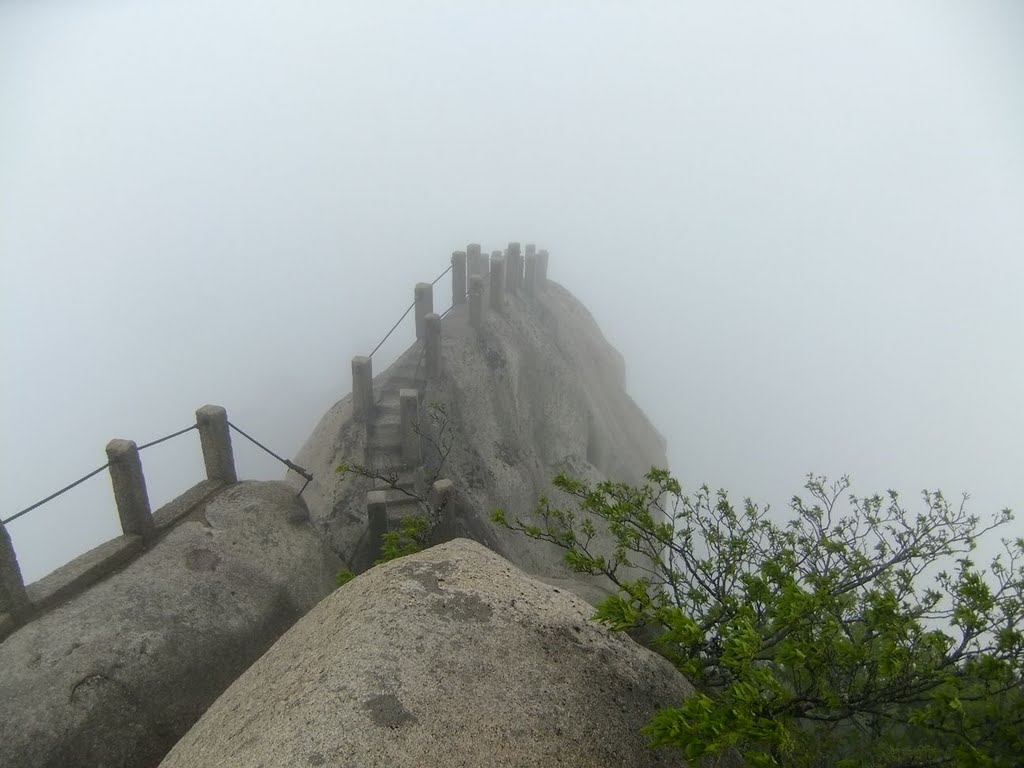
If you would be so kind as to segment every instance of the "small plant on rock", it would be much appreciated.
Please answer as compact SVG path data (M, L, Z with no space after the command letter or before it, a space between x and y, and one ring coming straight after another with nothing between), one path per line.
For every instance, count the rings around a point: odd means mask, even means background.
M428 448L420 469L421 479L411 488L401 483L401 468L389 464L373 466L341 464L336 468L336 472L370 479L375 486L394 490L417 500L421 514L402 517L397 531L389 531L382 537L382 555L375 565L423 550L429 546L432 532L440 521L447 498L435 502L431 497L431 488L440 477L454 444L454 428L443 403L435 401L428 405L426 423L414 422L413 429Z

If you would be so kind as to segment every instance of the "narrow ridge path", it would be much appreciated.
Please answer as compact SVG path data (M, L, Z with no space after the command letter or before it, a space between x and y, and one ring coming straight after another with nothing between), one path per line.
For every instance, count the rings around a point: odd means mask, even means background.
M402 518L415 515L421 512L418 501L414 496L420 467L408 464L403 458L400 407L400 389L416 389L422 398L426 382L422 365L410 365L398 369L383 387L377 400L375 413L368 425L367 436L366 465L381 472L397 474L397 488L392 488L383 480L375 479L373 485L376 490L386 490L389 529L395 530Z

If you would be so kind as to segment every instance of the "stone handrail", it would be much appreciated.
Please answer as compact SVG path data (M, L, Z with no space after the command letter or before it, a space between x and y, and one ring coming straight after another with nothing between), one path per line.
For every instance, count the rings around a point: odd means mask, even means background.
M534 244L526 244L524 255L519 242L510 242L504 251L482 252L480 244L470 242L464 251L454 251L451 257L451 267L439 279L450 270L452 277L452 308L469 302L469 321L472 328L482 328L485 316L485 294L489 292L491 310L503 313L507 295L513 293L529 296L535 295L546 287L549 256L547 250L537 250ZM414 286L414 300L408 311L414 309L416 341L424 343L425 375L428 380L439 376L441 368L441 316L433 311L433 283L420 282ZM358 422L370 422L376 409L373 387L372 352L371 356L353 356L351 363L353 416ZM398 327L397 322L388 335Z
M510 242L504 251L482 252L480 244L470 242L465 251L452 252L450 270L452 275L452 306L440 316L433 311L433 283L417 283L414 288L414 300L407 311L415 310L416 342L423 342L421 363L425 357L424 376L427 383L440 375L442 362L441 338L443 318L458 306L469 304L469 325L478 330L484 327L486 307L485 294L490 294L489 308L499 314L504 312L508 294L515 293L530 297L536 295L547 286L548 251L537 251L533 244L526 244L524 256L518 242ZM401 461L408 468L418 467L421 460L417 424L422 391L404 387L399 393ZM352 358L352 412L355 420L369 425L374 419L377 402L373 394L372 354ZM389 532L388 498L386 490L374 489L367 492L366 503L370 563L379 559L384 538ZM440 479L429 490L427 502L432 509L438 510L452 499L454 492L452 480ZM404 318L404 314L387 335L394 332ZM420 367L418 363L414 379L418 380Z
M26 586L6 524L0 518L0 639L39 613L77 593L128 562L154 542L163 531L193 511L195 507L220 488L238 482L230 434L231 425L222 406L206 405L196 411L196 425L140 447L132 440L114 439L106 447L108 464L9 519L7 523L105 469L109 470L123 535L87 552L32 585ZM452 252L451 266L432 283L416 283L413 302L408 311L415 310L416 339L423 342L425 380L437 379L441 372L441 316L433 311L433 284L451 271L453 306L469 304L469 326L480 330L484 325L487 309L503 314L508 294L534 296L547 285L548 252L528 243L523 254L519 242L510 242L504 251L482 252L480 244L470 243L465 250ZM150 506L139 450L192 430L199 431L207 478L155 513ZM354 420L369 423L376 410L373 390L372 355L352 358L352 393ZM419 462L419 444L414 427L418 412L419 394L416 390L401 390L401 424L404 460L411 465ZM374 492L368 500L368 522L375 539L387 531L386 500ZM433 497L446 499L451 492L451 481L441 479L430 492ZM313 479L301 468L272 454L308 480ZM391 335L405 314L387 335Z
M0 520L0 639L41 612L74 595L126 564L156 541L160 534L171 527L218 489L238 482L226 409L220 406L206 405L197 410L195 425L142 446L130 440L114 439L105 446L109 464L100 469L109 469L115 502L123 534L74 559L31 585L25 585L14 547L4 522ZM198 430L207 478L154 513L151 508L140 456L140 450L193 430Z

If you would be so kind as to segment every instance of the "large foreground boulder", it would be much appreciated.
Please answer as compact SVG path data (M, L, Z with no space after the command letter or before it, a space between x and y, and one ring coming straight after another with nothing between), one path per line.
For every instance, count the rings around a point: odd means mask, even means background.
M693 692L690 685L669 663L621 634L611 633L589 621L593 608L574 595L537 581L476 542L459 539L367 571L324 600L242 675L214 704L164 759L162 768L324 766L340 768L494 766L598 766L602 768L682 765L674 752L649 750L640 729L659 707L676 704Z
M332 589L335 560L328 557L309 523L307 507L286 483L244 483L225 489L125 569L23 627L0 643L0 766L7 768L147 768L155 765L218 695L290 626Z

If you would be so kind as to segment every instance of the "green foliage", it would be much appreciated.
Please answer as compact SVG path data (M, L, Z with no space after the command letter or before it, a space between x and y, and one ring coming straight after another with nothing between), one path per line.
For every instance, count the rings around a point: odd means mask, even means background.
M429 545L429 538L434 526L427 516L402 517L398 530L386 533L382 538L382 556L373 563L377 565L423 550ZM356 574L348 567L344 567L337 574L336 581L338 588L355 578Z
M1024 639L1020 619L1024 611L1023 540L1003 540L1005 552L983 572L968 557L979 538L1013 519L1008 509L985 523L937 493L923 493L924 509L914 515L904 508L895 492L864 498L847 495L848 478L830 484L822 477L808 476L809 503L795 495L788 523L780 524L748 499L737 509L723 490L712 494L706 486L690 497L665 470L652 470L641 487L608 482L592 486L561 474L554 485L577 501L576 510L563 510L542 499L531 521L511 520L500 509L492 518L514 531L564 548L566 561L576 572L607 576L620 590L598 608L594 619L617 631L649 626L658 630L652 646L698 685L698 695L659 713L645 729L653 745L675 745L691 760L735 748L752 765L918 766L947 765L1015 766L1024 752Z
M392 531L385 534L382 538L382 557L373 563L376 565L421 551L429 546L429 538L435 524L425 515L403 517L400 522L398 531Z
M413 516L401 518L398 530L386 533L382 538L382 555L373 565L378 565L422 550L429 546L429 538L434 526L427 516ZM355 578L355 573L345 566L338 573L336 578L337 586L342 586Z

